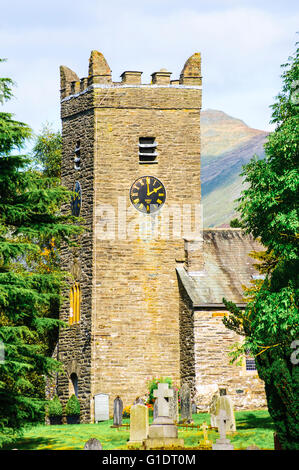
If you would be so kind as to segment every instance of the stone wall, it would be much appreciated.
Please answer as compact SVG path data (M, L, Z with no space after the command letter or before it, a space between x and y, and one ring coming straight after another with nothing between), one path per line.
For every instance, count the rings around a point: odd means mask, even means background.
M102 218L99 210L96 215L96 305L93 325L94 351L93 374L93 393L110 393L112 403L117 393L124 399L124 405L132 403L136 397L145 393L147 379L156 376L171 376L178 384L180 379L179 308L179 294L175 269L177 260L184 258L184 245L182 235L174 238L170 229L170 239L165 239L150 233L149 238L142 239L136 234L136 240L124 239L127 235L119 229L120 218L126 213L128 227L132 225L138 216L140 221L150 220L166 230L167 220L162 217L174 204L183 211L183 204L200 203L199 134L199 109L195 110L195 104L200 107L200 90L183 90L167 88L135 88L104 90L96 89L96 129L97 141L95 187L95 196L97 209L106 204L114 210L116 231L114 240L104 240L97 236ZM135 179L145 175L155 176L165 185L167 197L164 206L156 217L139 214L130 204L129 191ZM138 151L139 137L154 136L157 142L158 164L139 164ZM185 109L175 109L182 105Z
M196 397L195 388L195 349L194 326L193 328L194 320L194 315L192 303L183 286L178 275L179 290L180 294L180 369L181 383L188 383L193 397Z
M82 205L81 214L86 231L77 240L78 248L64 248L62 252L63 267L71 274L70 287L74 281L80 282L81 293L80 322L65 328L60 329L58 349L58 359L64 363L65 374L60 374L58 381L58 393L64 406L72 391L70 385L70 375L75 372L78 377L78 396L81 406L81 422L90 422L91 366L91 326L93 271L93 205L94 169L94 116L92 110L92 93L87 93L76 100L77 104L76 112L69 114L65 106L62 102L62 141L63 145L62 166L62 183L71 191L76 181L80 183L82 190ZM64 292L66 299L60 311L60 318L67 323L69 322L70 305L69 300L69 288ZM74 166L75 148L80 139L81 155L80 170L75 170Z
M222 320L226 312L206 309L201 311L194 310L194 322L193 326L194 330L195 376L196 401L198 409L202 411L206 411L213 395L217 389L223 387L227 389L227 394L231 396L234 404L235 409L248 409L266 407L264 384L258 377L257 371L246 371L244 363L240 366L230 364L231 359L229 355L231 348L235 343L243 341L243 338L239 336L224 326Z

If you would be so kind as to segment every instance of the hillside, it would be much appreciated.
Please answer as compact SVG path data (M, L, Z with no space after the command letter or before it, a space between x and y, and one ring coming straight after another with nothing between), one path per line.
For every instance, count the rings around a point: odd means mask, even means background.
M264 144L268 136L268 132L255 129L249 127L241 120L229 116L222 111L212 110L206 110L201 112L201 137L202 141L201 156L201 166L202 196L204 223L204 227L215 227L228 224L230 220L236 216L234 209L235 204L234 202L239 196L242 189L242 180L240 174L242 170L242 166L248 162L255 153L260 158L264 158Z

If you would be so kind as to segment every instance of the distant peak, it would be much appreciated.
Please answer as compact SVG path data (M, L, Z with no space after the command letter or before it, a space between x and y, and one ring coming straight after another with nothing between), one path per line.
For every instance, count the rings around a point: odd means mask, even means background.
M201 116L203 121L204 120L211 122L217 122L224 121L229 122L227 121L232 121L235 123L239 122L238 123L243 125L244 126L249 127L243 120L233 117L224 112L219 110L208 109L201 111Z

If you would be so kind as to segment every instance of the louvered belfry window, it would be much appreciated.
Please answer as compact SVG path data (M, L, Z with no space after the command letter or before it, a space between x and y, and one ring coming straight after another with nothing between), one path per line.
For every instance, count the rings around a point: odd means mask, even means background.
M81 166L81 153L80 140L78 140L76 144L75 150L74 153L75 153L74 160L74 169L76 170L80 170Z
M139 140L139 163L158 163L157 160L158 153L157 152L157 143L155 139L155 137L140 137Z

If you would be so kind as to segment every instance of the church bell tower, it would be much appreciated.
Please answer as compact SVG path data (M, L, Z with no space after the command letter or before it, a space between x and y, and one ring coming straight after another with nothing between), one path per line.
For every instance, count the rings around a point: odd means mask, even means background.
M60 69L63 154L62 159L62 183L75 193L70 205L73 214L82 217L85 230L78 241L78 247L65 249L62 256L64 266L72 275L68 300L61 309L61 319L68 323L68 327L60 330L57 358L64 363L66 374L59 377L57 390L65 403L71 393L76 393L81 403L81 422L94 421L94 397L101 393L109 395L110 414L115 396L120 396L126 406L145 393L147 380L153 377L171 377L179 386L181 374L181 350L184 346L180 340L179 290L176 269L177 264L184 262L184 239L193 238L197 230L200 202L200 121L201 99L201 60L199 52L194 54L186 61L178 80L171 80L171 73L164 69L152 74L151 83L142 84L140 71L124 71L119 82L113 82L109 65L101 52L92 51L90 55L88 77L80 79L73 71L63 65Z

